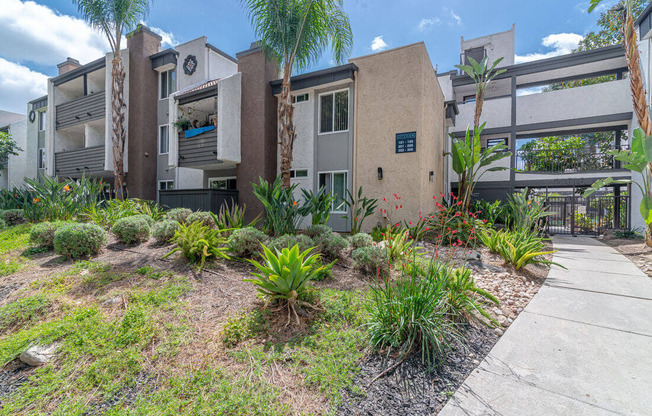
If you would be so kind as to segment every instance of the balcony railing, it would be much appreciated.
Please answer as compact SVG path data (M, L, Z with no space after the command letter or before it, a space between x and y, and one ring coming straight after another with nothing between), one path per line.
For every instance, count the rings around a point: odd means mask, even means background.
M180 167L196 167L218 163L217 152L217 132L215 129L187 139L184 132L179 134L178 150Z
M568 173L598 171L616 169L620 168L619 162L615 160L614 156L609 154L615 147L611 149L598 149L594 147L584 147L584 148L553 150L518 150L516 153L516 168L522 172L559 173ZM618 150L626 150L629 146L620 146Z
M99 173L105 171L105 145L94 146L78 149L55 153L55 175L61 177L79 177L83 174L90 174Z
M106 115L105 92L103 91L73 100L56 106L56 129L60 129L73 126L78 124L100 119L104 118Z

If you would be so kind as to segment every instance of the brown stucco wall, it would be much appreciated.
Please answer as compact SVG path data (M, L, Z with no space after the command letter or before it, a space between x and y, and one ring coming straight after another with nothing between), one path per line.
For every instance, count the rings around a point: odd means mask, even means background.
M156 200L157 194L157 125L158 81L157 72L153 70L149 56L158 52L162 38L141 25L138 29L128 35L127 45L129 53L129 106L128 111L129 135L127 147L128 159L128 172L126 180L129 197L151 200Z
M420 212L426 214L432 212L434 207L433 196L444 190L444 164L443 159L445 119L443 94L440 88L425 46L423 42L351 60L359 69L356 75L356 94L354 108L354 190L361 186L366 196L380 199L382 208L382 199L394 200L394 192L401 196L402 209L394 220L417 220ZM395 154L395 134L417 131L416 152ZM381 214L377 213L366 220L364 227L368 230L380 222L384 224ZM378 180L378 166L383 168L383 180ZM434 171L434 182L429 181L429 171Z
M241 142L241 163L236 167L237 184L240 204L246 204L247 208L246 214L249 221L262 212L262 206L252 192L251 182L258 183L261 176L268 181L273 181L276 176L277 114L276 100L271 91L270 81L278 78L278 70L276 64L269 61L262 50L255 47L237 55L238 63L238 71L242 73Z

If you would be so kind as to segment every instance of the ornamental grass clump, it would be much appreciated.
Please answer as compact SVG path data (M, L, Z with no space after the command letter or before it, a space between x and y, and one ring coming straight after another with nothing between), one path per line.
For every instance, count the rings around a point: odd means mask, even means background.
M157 244L162 245L170 242L173 237L180 226L179 222L172 220L168 219L164 219L152 225L151 231L151 235L155 240Z
M149 239L150 231L150 224L146 218L152 219L151 218L139 215L136 216L128 217L118 220L111 229L114 235L122 242L126 244L136 244L144 242Z
M300 322L296 309L301 306L316 309L315 305L307 302L309 290L306 283L322 272L323 267L319 266L320 254L311 254L312 248L301 252L297 244L296 245L289 249L285 248L275 253L263 245L262 264L254 260L248 260L260 273L251 273L256 279L244 279L257 286L257 290L270 302L276 303L278 311L287 310L288 320L286 327L290 322L293 313L298 324Z
M553 254L557 250L549 251L543 251L545 247L544 238L539 236L536 231L524 231L496 230L491 229L483 231L480 235L481 242L494 253L499 254L508 263L519 269L529 264L546 264L544 265L559 264L546 260L544 256L549 254Z
M226 253L228 249L227 245L228 239L222 236L222 233L229 230L216 230L204 225L200 222L194 222L189 224L181 224L172 240L178 246L171 251L164 258L180 251L182 255L192 263L198 265L198 270L202 269L207 259L212 258L217 258L230 259Z
M427 273L438 273L445 282L445 287L447 292L446 307L447 312L454 321L467 321L475 320L488 326L497 326L498 324L495 320L484 308L488 305L499 305L499 300L489 292L476 286L470 270L465 267L454 269L440 265L431 268Z
M101 227L95 224L81 223L71 223L60 226L55 232L54 237L54 248L56 253L65 257L74 259L97 254L106 242L107 238L105 230Z

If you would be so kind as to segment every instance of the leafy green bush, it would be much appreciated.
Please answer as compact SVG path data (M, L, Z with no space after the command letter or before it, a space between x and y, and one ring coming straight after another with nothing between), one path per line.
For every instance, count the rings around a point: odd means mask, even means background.
M353 250L360 248L366 247L370 247L373 245L374 241L371 235L364 233L357 233L349 238L349 242Z
M26 219L24 211L21 209L10 209L8 210L4 210L0 211L0 219L4 221L7 226L12 226L24 223Z
M106 233L103 228L95 224L70 223L61 226L55 231L54 238L54 248L56 253L65 257L74 259L97 254L101 248L107 241Z
M409 236L409 231L398 228L397 231L389 231L385 233L384 243L387 250L388 258L390 262L397 262L412 254L417 254L413 248L414 241Z
M154 225L155 221L151 216L144 214L138 214L127 218L131 218L140 219L146 222L150 228Z
M188 224L199 222L204 225L212 228L216 226L212 213L202 211L198 211L191 214L185 219Z
M478 219L482 220L486 220L486 223L490 226L500 221L503 221L505 211L507 211L505 207L501 206L501 200L496 200L493 204L481 199L479 200L474 200L472 203L472 212L477 213Z
M248 227L254 227L259 221L259 216L250 223L251 224L245 225L246 203L241 206L234 203L230 206L223 204L215 220L216 225L220 229L238 229Z
M330 192L326 190L326 187L321 187L316 194L311 190L301 189L304 199L304 204L301 209L301 214L304 216L311 215L311 219L312 225L326 224L330 218L331 212L335 198Z
M0 219L0 230L2 230L6 228L7 228L7 226L6 222L2 219Z
M447 293L446 308L449 314L454 320L463 319L467 321L474 319L484 324L489 325L489 323L496 325L497 323L488 312L486 312L483 306L490 303L499 305L498 299L489 292L476 286L470 270L466 268L462 268L453 270L444 266L440 266L431 268L430 273L438 273L442 274L445 280Z
M327 259L339 259L340 253L348 247L348 241L338 233L331 232L324 234L318 235L313 238L314 245L316 246L318 251L322 253Z
M155 240L157 244L164 244L169 242L174 236L180 225L179 222L172 220L168 219L164 219L152 225L151 231L151 235Z
M434 275L423 277L416 274L403 274L395 283L387 276L384 282L372 287L369 314L368 332L372 346L377 349L390 349L399 352L399 360L404 360L412 351L419 350L423 362L432 365L451 348L451 342L459 339L454 326L447 318L445 310L440 306L446 302L447 296L445 281Z
M155 222L163 218L163 212L161 207L152 201L147 201L136 199L127 199L125 200L115 200L105 201L103 204L90 207L85 210L84 217L89 221L108 229L112 228L118 220L129 217L137 216L141 216L146 219L150 226Z
M482 243L495 253L501 255L506 262L512 264L517 270L528 264L557 264L547 260L543 256L547 254L551 254L557 251L541 251L545 248L544 238L538 236L536 232L530 231L516 231L502 230L498 231L491 229L481 232L480 237Z
M333 232L332 228L327 225L321 224L317 224L319 225L311 225L307 227L305 231L305 235L311 238L314 238L319 236L328 235L332 234Z
M283 189L282 179L279 175L272 184L269 183L260 177L260 184L252 184L253 193L263 205L265 213L264 224L264 231L273 236L281 236L287 234L295 234L299 223L302 218L302 208L294 198L294 191L298 188L296 184L287 189Z
M257 290L268 299L280 303L280 308L287 308L289 318L291 312L294 313L298 324L299 320L296 310L297 307L302 306L313 307L306 301L308 290L305 284L321 271L322 267L317 266L320 254L310 254L311 250L301 251L296 244L290 249L285 248L277 255L263 245L262 264L254 260L249 260L252 265L258 269L259 273L251 273L256 279L244 279L257 286Z
M111 230L118 238L122 242L126 244L141 243L148 240L150 232L150 225L146 219L142 216L138 215L137 216L127 217L119 220L112 226Z
M65 221L47 222L48 221L34 225L30 230L30 243L35 246L42 247L50 249L54 247L54 236L57 229L64 225L70 223Z
M181 251L182 255L192 263L197 263L200 271L203 267L205 262L209 257L229 259L229 256L225 253L228 249L226 246L228 240L221 235L222 230L216 230L204 225L200 222L194 222L187 225L182 223L172 240L179 246L163 257L167 257L176 252Z
M376 225L372 230L371 234L370 234L374 242L380 242L384 240L385 227L383 227L379 225Z
M357 197L347 190L347 196L343 201L346 206L349 213L345 218L350 221L351 227L351 234L356 234L361 231L364 220L376 211L378 200L365 197L363 197L363 191L362 186L360 186L357 193Z
M361 247L353 250L351 255L356 268L370 274L379 274L388 269L388 257L386 249L376 246L370 246L368 247Z
M280 251L285 248L290 248L295 245L299 245L299 250L302 252L314 247L314 243L312 239L305 235L293 235L287 234L273 239L268 246L270 249Z
M530 198L527 187L520 192L509 195L508 200L508 217L511 228L518 231L526 231L542 229L542 223L545 218L553 214L553 213L546 211L544 198L536 196Z
M175 208L166 212L165 215L166 218L181 223L185 223L187 219L193 212L192 210L185 208Z
M239 257L247 257L252 255L261 251L261 245L267 243L268 236L261 231L252 227L246 227L244 228L236 229L232 234L229 241L229 250L235 255Z

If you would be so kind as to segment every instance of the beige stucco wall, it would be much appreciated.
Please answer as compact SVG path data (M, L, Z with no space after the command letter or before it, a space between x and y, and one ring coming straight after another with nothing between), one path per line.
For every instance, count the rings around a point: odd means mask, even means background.
M396 220L413 220L418 218L420 212L426 214L434 210L433 196L444 190L444 163L443 159L445 119L444 110L444 96L436 79L436 75L423 42L351 60L359 69L356 75L354 123L354 191L362 186L364 195L382 200L384 196L389 199L396 193L402 197L403 208ZM397 133L417 131L416 153L395 154L395 138ZM382 215L378 212L365 221L365 229L370 229L382 220ZM378 166L383 168L383 179L378 181ZM434 180L430 183L429 172L434 171Z

